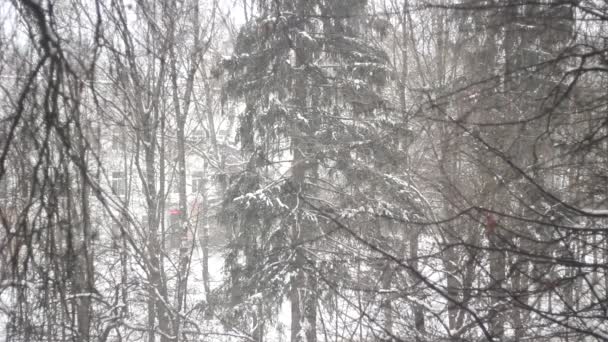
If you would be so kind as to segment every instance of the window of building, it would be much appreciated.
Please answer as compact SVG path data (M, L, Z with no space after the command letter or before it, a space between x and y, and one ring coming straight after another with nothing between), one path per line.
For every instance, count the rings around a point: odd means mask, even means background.
M125 176L124 172L116 171L118 172L112 172L111 186L114 193L121 196L126 194L126 191Z
M202 194L205 190L205 184L204 173L201 171L194 171L192 175L192 193L198 193Z
M147 215L142 215L141 218L140 222L141 222L142 227L147 227L149 226L148 217Z
M111 148L115 151L119 151L123 149L123 134L121 129L117 128L114 128L116 129L112 132Z
M203 130L199 129L192 131L191 135L190 136L190 140L194 141L195 142L199 142L205 139L205 133Z
M166 237L166 243L169 248L176 248L180 247L181 243L181 225L180 221L181 217L181 210L177 209L171 209L168 213L168 227Z
M221 128L218 132L218 134L217 134L219 138L227 138L229 135L229 129L227 128Z

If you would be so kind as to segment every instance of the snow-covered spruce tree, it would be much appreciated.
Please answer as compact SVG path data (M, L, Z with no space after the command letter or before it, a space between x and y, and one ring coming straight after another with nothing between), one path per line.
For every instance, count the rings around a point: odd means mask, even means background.
M225 86L233 100L244 102L244 110L240 117L239 139L248 163L244 170L231 180L226 198L225 217L232 225L227 263L229 274L228 294L234 307L226 323L248 322L239 328L250 330L258 341L263 337L264 320L271 319L286 297L291 305L291 341L316 341L318 303L332 293L342 297L350 294L340 292L341 283L355 276L344 255L353 255L351 246L337 244L331 237L367 232L380 233L378 216L401 216L399 208L380 200L390 198L385 187L395 180L378 171L397 167L398 161L392 158L391 146L400 146L392 141L402 133L381 93L389 77L388 56L366 38L371 34L362 28L366 18L366 1L321 1L288 0L260 3L258 17L245 24L238 37L233 57L223 61L224 71L232 76ZM339 217L343 223L332 222ZM341 272L343 280L334 275ZM329 249L338 253L322 252Z

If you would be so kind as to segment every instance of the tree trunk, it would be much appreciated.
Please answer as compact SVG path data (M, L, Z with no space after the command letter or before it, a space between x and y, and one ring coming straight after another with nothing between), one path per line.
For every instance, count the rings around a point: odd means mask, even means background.
M490 325L490 330L491 334L496 341L501 341L504 335L504 327L503 302L504 292L503 285L505 278L505 253L501 250L503 245L500 236L495 233L490 235L489 234L490 246L489 258L490 268L490 290L491 296L489 313Z
M290 342L304 342L301 334L301 312L300 308L301 304L300 294L300 290L298 286L302 282L301 280L302 276L301 271L295 271L297 275L292 276L290 294L291 316L291 335Z
M416 298L419 300L412 304L412 308L414 319L414 324L417 334L416 341L422 341L423 339L422 334L426 333L425 332L425 324L424 309L422 305L417 302L422 298ZM418 247L419 233L417 228L410 234L410 246L409 253L410 267L418 273ZM411 276L412 286L416 288L419 281L418 276L411 272ZM416 289L414 293L419 293Z
M312 274L308 274L306 278L306 284L307 284L305 301L303 304L304 313L306 324L306 328L305 333L307 342L316 342L317 338L316 334L317 330L317 286L318 286L316 277ZM313 270L317 268L313 266Z
M150 266L149 271L150 283L148 309L153 311L148 311L148 323L151 330L149 337L149 342L154 342L154 331L155 313L159 323L159 327L162 332L161 339L162 342L169 341L165 335L171 335L170 320L165 303L167 303L167 292L161 271L163 269L161 263L162 248L159 239L159 229L158 195L156 189L156 172L155 168L156 164L155 151L155 129L151 128L156 124L150 120L146 120L144 123L143 147L144 151L146 179L145 183L148 220L148 224L150 231L148 246L148 253ZM162 297L158 298L157 294Z
M384 318L384 328L385 334L389 337L393 335L393 311L392 304L391 293L386 293L381 305ZM382 272L381 283L382 289L386 291L390 291L391 287L391 283L393 276L393 269L391 266L390 262L387 262Z
M209 263L209 223L208 214L209 216L206 188L204 188L201 195L202 197L202 204L203 208L202 213L202 231L201 237L202 259L203 284L205 292L205 297L208 304L210 300L210 286ZM203 174L205 178L207 174L207 164L205 165Z
M179 206L179 225L171 234L176 234L180 242L177 281L177 309L180 313L184 307L184 302L187 285L188 274L189 252L187 237L189 232L186 181L185 135L185 127L186 113L182 113L179 98L177 67L177 62L174 49L172 49L171 56L171 72L173 101L175 113L175 117L177 129L176 133L177 157L177 170ZM177 341L180 339L181 326L179 314L176 318L175 328Z
M87 164L87 150L81 137L78 140L80 159L83 165L79 167L80 195L81 208L80 212L81 224L81 232L76 236L79 253L77 255L78 270L76 275L77 293L81 295L77 300L78 304L77 306L78 328L79 339L86 342L90 340L91 320L91 298L94 288L94 275L93 252L91 242L92 236L89 201L89 183L86 166Z
M295 221L292 225L291 240L295 248L295 257L293 268L297 275L292 278L291 300L292 312L292 323L291 342L301 342L305 340L312 342L316 342L316 300L309 298L314 295L308 285L311 285L309 277L305 275L304 270L306 262L304 246L311 234L311 228L308 224L303 222L303 205L300 198L305 188L305 177L310 168L307 164L305 152L309 149L299 136L293 135L291 139L293 153L292 172L291 180L294 203L298 203L299 208L294 208L297 212ZM308 97L307 80L301 75L295 80L294 102L300 109L305 110ZM295 46L295 68L301 68L307 59L308 52L303 46ZM297 15L303 15L305 4L299 0L296 5ZM311 127L293 127L294 132L300 131L307 132ZM305 27L299 26L298 30L305 31ZM314 318L315 322L307 321Z

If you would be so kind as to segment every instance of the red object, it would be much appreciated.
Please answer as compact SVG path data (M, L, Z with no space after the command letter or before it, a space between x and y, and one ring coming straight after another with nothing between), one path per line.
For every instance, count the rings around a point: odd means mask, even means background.
M486 234L489 235L494 233L497 225L497 221L495 217L490 213L487 213L486 218Z
M169 212L170 215L179 215L181 214L181 210L177 209L170 209Z

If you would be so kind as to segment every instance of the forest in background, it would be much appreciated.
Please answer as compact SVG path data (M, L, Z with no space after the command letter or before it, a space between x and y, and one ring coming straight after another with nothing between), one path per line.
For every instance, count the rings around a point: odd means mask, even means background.
M177 341L325 342L362 341L607 341L608 333L608 4L601 0L13 0L0 3L0 341Z

